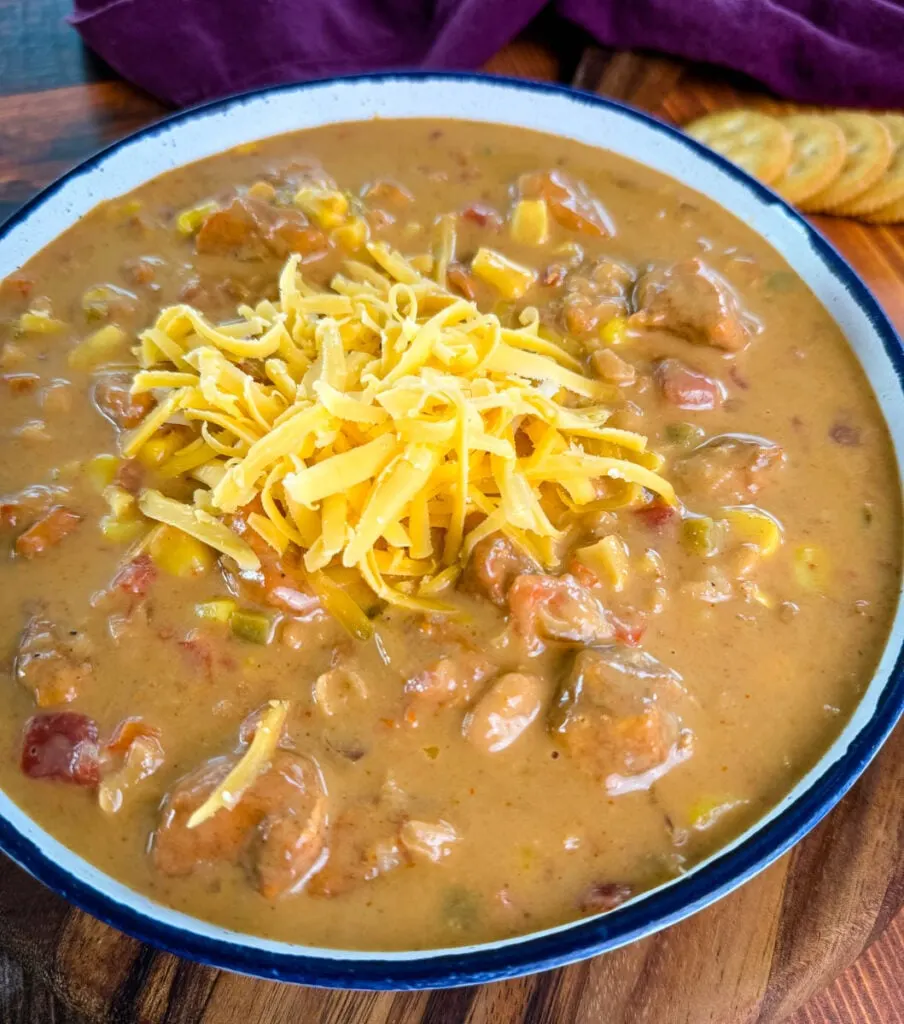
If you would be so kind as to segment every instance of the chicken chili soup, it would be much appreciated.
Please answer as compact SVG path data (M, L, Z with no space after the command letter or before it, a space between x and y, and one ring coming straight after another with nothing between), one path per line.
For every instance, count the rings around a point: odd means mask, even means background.
M248 145L171 173L96 209L1 284L0 521L7 557L0 568L0 618L7 657L0 718L1 787L38 822L96 866L165 904L236 929L295 942L346 948L413 949L494 940L600 912L683 872L763 815L828 748L867 685L885 640L899 587L900 493L889 436L865 377L831 317L770 247L719 207L673 181L606 152L508 127L450 122L385 121L337 125Z

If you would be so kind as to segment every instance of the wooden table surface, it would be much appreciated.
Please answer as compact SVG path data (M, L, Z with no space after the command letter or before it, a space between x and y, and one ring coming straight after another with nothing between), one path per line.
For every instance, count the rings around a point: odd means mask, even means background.
M164 106L118 79L108 66L83 49L76 33L63 23L68 0L0 0L0 223L42 186L101 146L166 114ZM596 51L576 30L545 16L542 22L490 61L489 70L499 73L571 82L621 97L665 117L680 121L741 98L759 100L758 93L728 74L661 58ZM787 1018L790 1024L891 1024L904 1021L904 914L899 914L869 948L830 985ZM864 276L899 327L904 328L904 229L867 230L849 222L824 219L820 224ZM28 962L13 948L0 948L0 1022L81 1022L49 986L41 962ZM0 887L5 881L34 905L22 909L40 920L46 906L49 917L56 898L37 889L0 857ZM421 1019L450 1024L469 1019L474 990L462 990L460 1013L454 999L427 1005ZM564 1016L550 1010L556 1003L532 999L527 1010L516 1017L534 1024L567 1024ZM479 1019L498 1023L515 1018L490 996ZM334 1009L328 1019L356 1024L363 1019L356 1003ZM647 1024L672 1024L667 1009L642 1015ZM380 1020L408 1021L408 1012L391 1012ZM897 892L884 902L885 913L900 906ZM171 1019L196 1020L184 1007ZM901 834L903 822L886 822L891 833ZM251 1012L234 1020L267 1019ZM715 1024L736 1024L735 1020L707 1018ZM904 751L899 730L894 752ZM882 763L869 771L889 771ZM900 862L901 845L894 852Z

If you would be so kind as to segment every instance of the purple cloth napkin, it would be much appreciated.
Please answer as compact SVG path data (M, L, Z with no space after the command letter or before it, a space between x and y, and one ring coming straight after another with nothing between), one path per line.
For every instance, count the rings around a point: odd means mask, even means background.
M183 105L264 85L356 71L406 67L441 68L477 68L520 31L546 5L542 0L185 0L76 0L71 20L87 44L125 77L168 103ZM658 50L743 71L791 99L829 104L880 107L904 106L904 5L898 0L555 0L554 9L610 47Z

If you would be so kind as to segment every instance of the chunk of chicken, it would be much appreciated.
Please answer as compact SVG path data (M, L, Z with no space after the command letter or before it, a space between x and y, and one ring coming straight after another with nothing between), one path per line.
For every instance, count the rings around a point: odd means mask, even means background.
M38 616L29 621L21 635L14 664L15 675L20 684L33 693L35 701L39 707L48 707L73 701L79 696L82 687L92 673L92 665L89 656L91 645L87 635L74 630L64 632L51 622Z
M567 275L562 307L564 328L571 334L585 335L613 319L627 315L629 293L634 280L634 274L627 266L611 259L604 258L578 268Z
M153 837L152 856L157 869L170 876L188 875L207 865L221 862L242 864L252 883L264 897L271 900L303 886L323 853L327 835L326 788L318 766L311 758L278 749L266 770L244 791L231 809L224 807L192 829L187 826L190 817L236 765L239 756L216 757L180 781L164 803L161 821Z
M509 588L513 580L522 573L536 572L538 566L507 537L500 533L494 533L483 539L474 547L462 580L462 589L485 596L498 605L504 605Z
M704 344L729 351L737 351L745 345L749 338L753 321L743 313L736 296L727 281L698 258L693 258L672 265L653 267L640 277L634 289L633 300L637 311L631 318L631 326L663 329L697 344Z
M722 504L743 503L753 498L785 462L783 449L773 442L752 435L736 434L724 434L712 437L675 464L673 477L688 494L707 496Z
M581 584L572 575L554 576L540 574L524 575L516 578L509 591L508 602L515 627L526 642L531 655L542 652L545 640L582 644L595 644L611 642L616 636L616 627L605 607L589 588Z
M409 855L402 843L400 832L404 817L398 810L386 806L378 800L355 803L341 812L331 827L328 857L325 864L311 879L306 891L315 896L334 897L349 891L364 882L371 881L410 861Z
M410 818L403 810L384 798L352 804L341 813L331 829L328 858L325 864L310 881L307 890L311 895L333 897L341 895L363 883L373 881L402 866L439 865L452 853L454 846L462 840L455 827L445 820L425 821Z
M234 198L230 205L209 215L204 221L196 237L196 248L199 253L226 255L242 260L254 260L272 256L284 258L291 253L299 253L303 260L311 260L325 254L328 248L327 236L318 228L312 227L300 211L292 209L277 209L265 202L250 197Z
M602 782L611 795L645 789L691 753L693 737L689 730L683 729L676 708L684 693L680 676L644 651L619 646L580 651L575 658L571 669L560 688L549 718L551 732L566 752L588 773Z
M602 203L592 194L585 184L559 169L529 173L521 176L518 182L519 194L526 198L544 198L554 220L567 230L598 238L611 237L616 232L612 220Z

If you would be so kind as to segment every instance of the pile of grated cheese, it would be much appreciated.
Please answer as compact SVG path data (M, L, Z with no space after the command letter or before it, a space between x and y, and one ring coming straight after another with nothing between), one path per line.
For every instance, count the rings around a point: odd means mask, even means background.
M600 481L624 482L637 496L642 488L673 504L675 497L643 435L608 427L612 387L586 376L579 361L541 331L537 310L523 310L518 328L512 328L418 271L413 263L380 242L366 246L372 265L350 259L324 292L303 279L297 255L290 258L279 276L279 300L239 307L236 321L215 325L188 304L168 307L140 337L132 393L154 392L159 404L122 441L123 455L132 457L167 424L190 424L196 436L162 466L162 476L193 482L193 504L148 489L139 499L144 515L188 532L251 571L260 565L256 553L228 526L230 516L258 498L247 524L279 554L296 544L309 572L335 565L357 568L371 588L386 601L423 611L449 610L435 596L456 579L477 541L500 530L542 566L556 565L555 510L585 506L600 498Z

